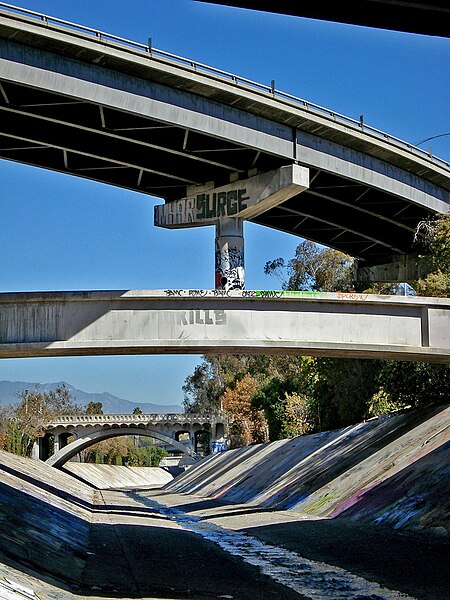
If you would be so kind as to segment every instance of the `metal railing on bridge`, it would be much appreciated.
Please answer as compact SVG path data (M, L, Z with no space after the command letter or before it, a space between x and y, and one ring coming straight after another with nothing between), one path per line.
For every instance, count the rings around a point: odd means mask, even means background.
M433 163L450 170L450 163L442 158L436 157L432 153L380 130L365 123L362 118L357 120L337 112L283 91L276 89L274 80L269 86L218 68L152 47L150 37L147 45L99 30L6 3L0 1L0 7L20 18L31 17L46 27L70 29L72 33L81 37L91 39L99 43L118 47L131 53L139 55L147 54L150 59L171 64L175 63L180 67L216 79L228 81L235 86L249 89L266 97L270 97L285 105L293 106L348 126L355 130L397 146Z

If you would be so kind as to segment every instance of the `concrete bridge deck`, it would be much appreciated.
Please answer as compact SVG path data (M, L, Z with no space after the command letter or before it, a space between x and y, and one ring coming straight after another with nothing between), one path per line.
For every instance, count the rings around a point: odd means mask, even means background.
M0 358L73 355L183 353L199 354L207 352L244 353L284 353L346 357L393 358L401 360L430 360L448 362L450 358L450 299L338 293L246 291L222 292L215 290L167 290L163 291L143 291L12 293L0 294Z

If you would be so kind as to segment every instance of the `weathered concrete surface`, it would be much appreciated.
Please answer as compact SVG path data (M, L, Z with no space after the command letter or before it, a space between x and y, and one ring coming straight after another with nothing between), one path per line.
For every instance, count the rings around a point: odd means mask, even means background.
M137 488L157 488L169 483L174 478L165 470L158 467L133 467L69 462L64 465L63 470L73 475L98 489L115 489L124 488L128 489Z
M154 213L154 225L169 228L200 226L215 224L220 218L235 217L242 219L250 219L285 201L307 189L309 182L309 170L298 165L288 165L274 171L254 176L246 180L242 180L214 189L214 185L188 188L186 198L162 205L155 206Z
M46 461L48 465L58 468L65 464L69 460L75 456L80 452L101 441L115 437L124 436L145 436L160 440L172 446L179 451L194 456L195 452L189 447L158 431L130 426L119 428L103 428L89 431L89 429L83 432L83 435L56 452Z
M207 498L273 509L289 509L315 518L342 517L373 524L385 524L396 528L419 529L431 529L437 532L450 534L450 477L450 407L424 411L412 411L402 415L374 420L344 429L238 449L204 459L166 486L167 491L197 494Z
M141 435L160 440L168 446L174 448L179 452L194 456L197 445L198 434L204 431L210 432L210 444L217 442L224 442L224 435L226 431L226 421L225 416L218 413L191 414L187 415L182 413L162 414L140 414L68 415L62 415L56 416L44 427L43 434L51 433L54 440L53 448L54 453L47 461L53 466L60 466L73 457L80 451L101 440L122 435ZM45 460L49 455L45 437L40 437L38 445L38 458ZM189 440L180 442L177 440L180 433L189 433ZM74 441L66 446L68 436L74 437Z
M202 495L171 490L99 491L43 463L0 453L0 573L45 597L67 600L106 598L181 599L210 600L227 597L243 600L289 600L307 598L354 600L369 597L400 599L397 590L419 600L447 600L449 585L448 559L449 537L428 534L430 527L438 535L445 524L440 514L432 510L433 496L439 484L443 511L448 497L444 484L448 467L435 460L437 448L448 448L448 408L420 414L411 413L337 432L303 438L306 448L296 440L228 452L214 459L207 459L168 486L195 489ZM393 520L378 520L377 528L363 521L375 522L369 510L367 520L351 521L347 518L323 518L332 507L317 503L314 510L273 510L268 502L256 507L254 499L264 490L277 492L279 505L296 491L288 485L294 473L309 477L302 490L311 489L316 477L318 488L334 481L342 492L341 478L351 489L352 483L362 485L386 472L382 486L391 480L388 464L398 473L406 473L420 453L426 455L428 466L422 469L422 518L428 511L432 519L420 522L422 532L392 529ZM397 491L407 497L411 478L405 476ZM214 488L213 478L217 478L220 500L203 496ZM317 462L317 468L305 469L308 460ZM244 500L234 505L226 501L234 498ZM245 555L257 562L248 565ZM280 471L288 475L281 482Z
M363 597L406 598L391 589L421 600L447 600L448 578L446 555L448 543L438 538L419 537L416 533L400 534L392 530L361 525L351 526L303 517L292 511L272 511L241 504L231 505L193 495L176 494L161 490L125 492L113 491L95 491L89 519L82 518L75 497L72 509L67 510L67 487L78 486L89 505L92 489L53 469L42 463L20 460L16 465L15 485L10 485L2 468L0 486L4 497L0 511L0 575L6 575L11 590L19 583L43 597L65 600L81 600L103 598L130 598L178 600L210 600L229 597L239 600L291 600L304 598L357 600ZM243 545L264 563L264 550L272 556L271 571L274 577L287 572L287 584L281 585L241 558ZM6 466L17 459L1 453L1 464ZM302 586L304 581L306 595L292 588L293 583ZM231 545L227 553L219 547L222 540ZM354 587L355 574L364 576L358 582L357 592ZM287 559L289 568L282 566Z
M41 598L84 600L88 598L196 599L211 600L226 597L254 600L280 599L293 600L303 597L259 572L258 568L234 558L211 542L203 539L145 505L140 499L125 493L96 491L65 473L60 472L41 462L21 459L0 451L0 574L39 593Z
M17 357L78 355L223 352L232 353L287 353L351 357L392 358L403 360L432 360L446 362L450 361L450 299L311 292L268 292L248 291L224 292L213 290L166 290L154 291L0 293L0 358Z

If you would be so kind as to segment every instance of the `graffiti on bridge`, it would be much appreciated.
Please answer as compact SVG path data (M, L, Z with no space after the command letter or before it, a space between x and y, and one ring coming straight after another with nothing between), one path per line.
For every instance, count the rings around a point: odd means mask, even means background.
M282 299L293 298L330 299L330 293L326 292L308 291L272 290L246 290L238 288L232 288L228 289L168 289L164 290L165 296L173 298L177 297L184 298L188 297L193 298L247 298L270 299ZM335 297L339 300L362 302L370 299L370 294L347 292L337 292Z
M244 290L244 254L243 249L237 248L231 248L226 245L220 248L217 244L215 258L215 281L216 289L229 291L234 290Z

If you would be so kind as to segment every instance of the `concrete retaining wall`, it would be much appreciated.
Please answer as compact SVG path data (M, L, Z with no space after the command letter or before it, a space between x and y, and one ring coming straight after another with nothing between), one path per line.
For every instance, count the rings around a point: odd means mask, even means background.
M402 415L378 419L340 430L243 448L208 457L166 486L167 490L198 494L205 497L278 509L289 509L317 518L344 517L369 523L411 528L431 528L441 533L450 531L449 504L450 407L423 411L412 411Z
M111 465L102 465L82 463L73 463L67 462L63 469L69 473L74 475L99 489L142 488L150 488L161 487L169 482L174 478L168 472L161 468L153 467L131 467Z

